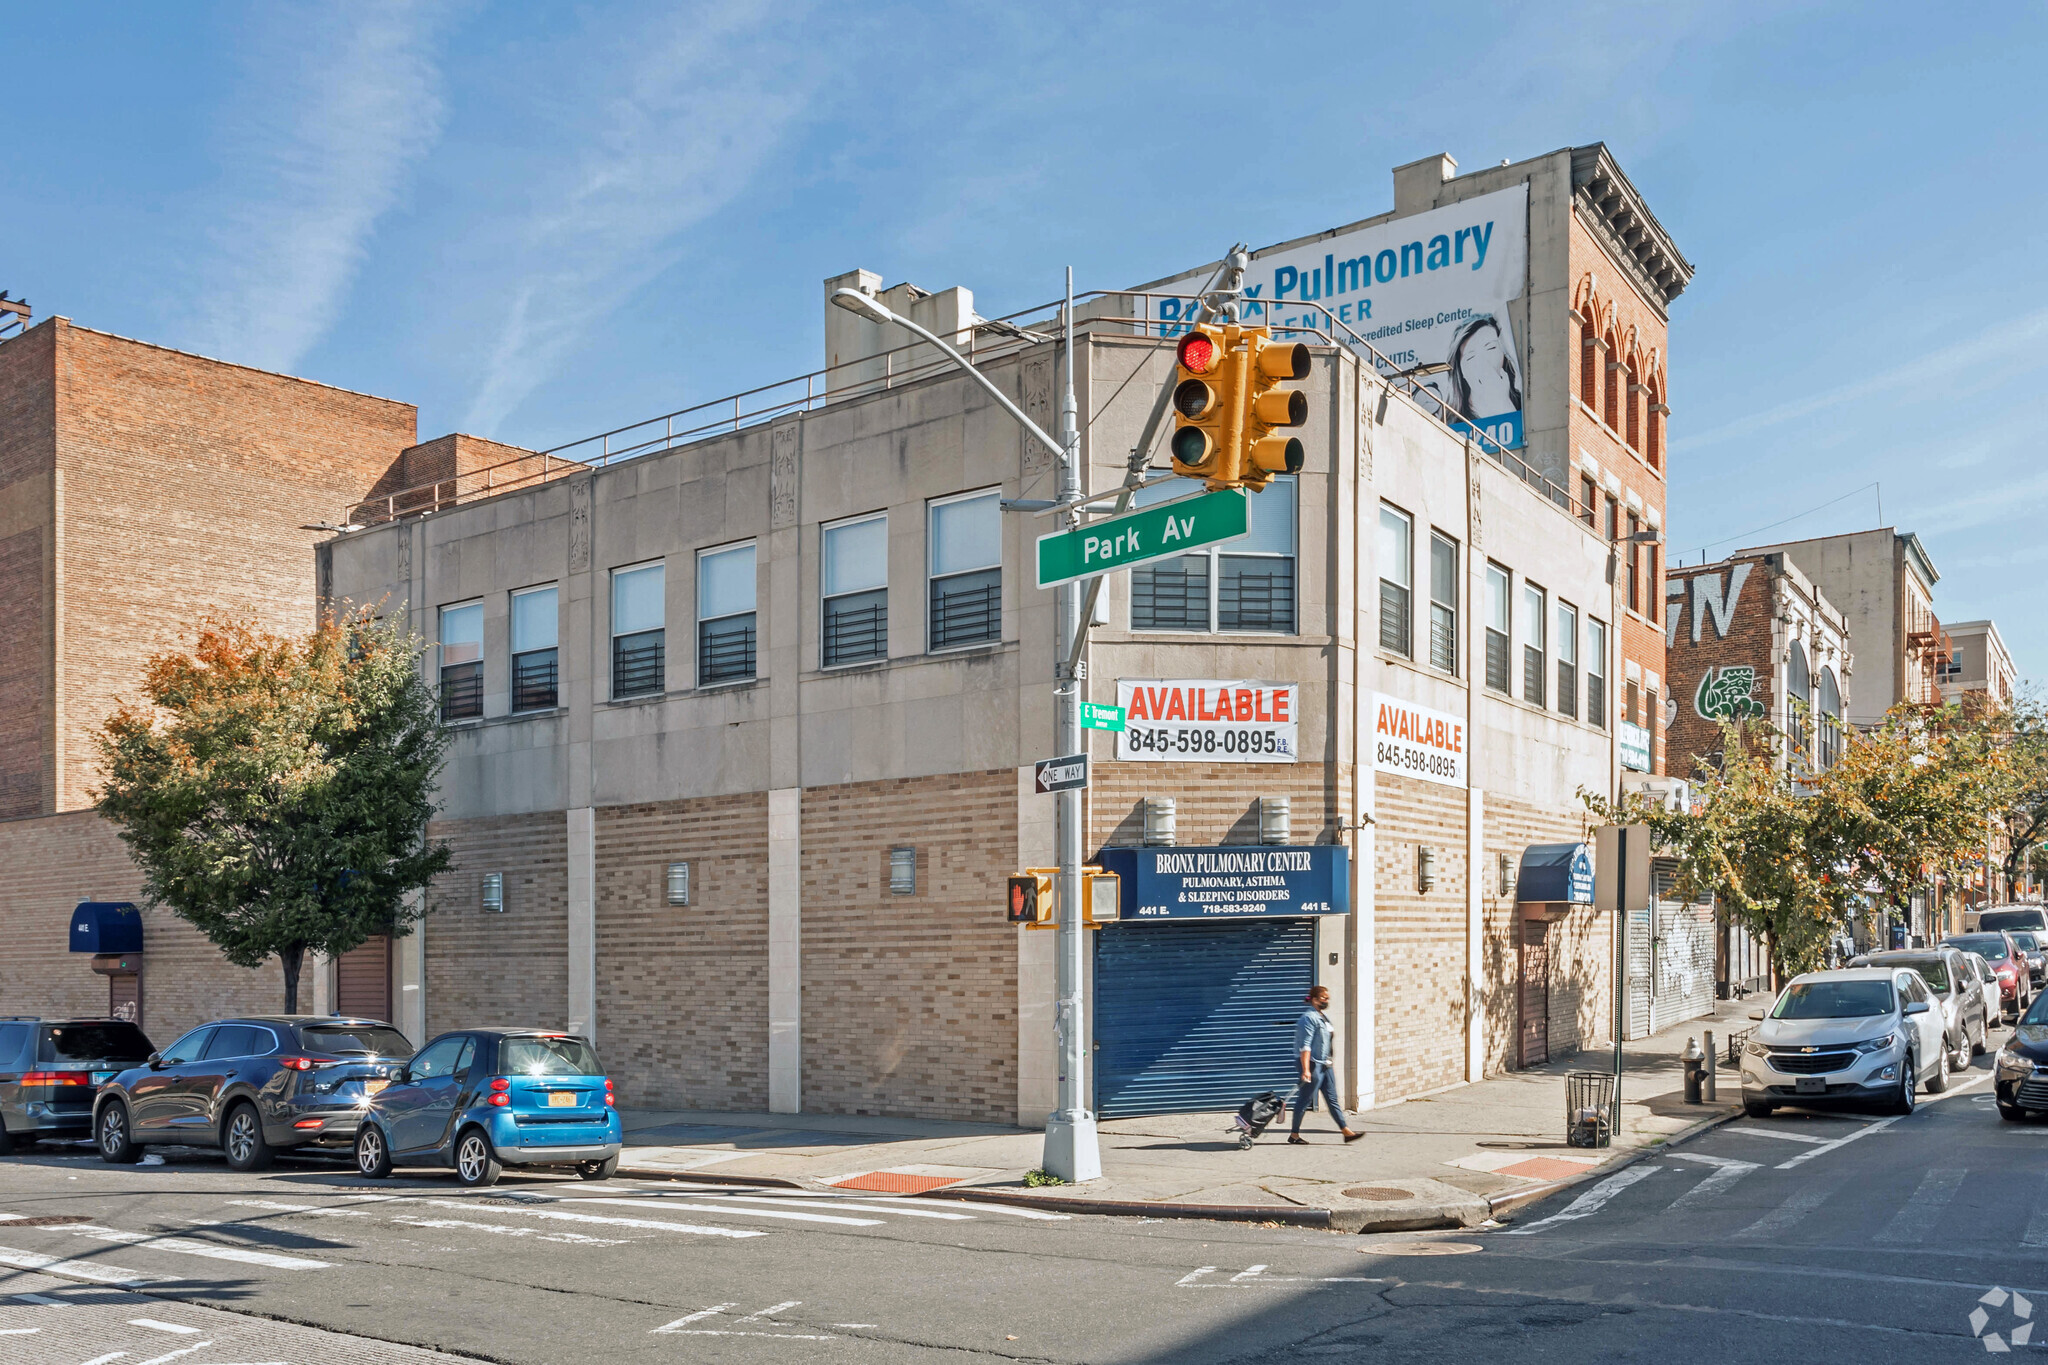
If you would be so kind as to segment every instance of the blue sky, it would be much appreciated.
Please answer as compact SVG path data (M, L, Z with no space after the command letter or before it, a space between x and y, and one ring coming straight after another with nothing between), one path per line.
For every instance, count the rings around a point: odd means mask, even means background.
M2043 104L2048 11L2037 5L1974 5L1949 22L1921 5L1356 6L1254 29L1239 6L388 4L17 8L8 18L10 93L0 108L0 287L82 324L418 403L423 437L458 429L539 448L820 365L822 278L858 266L932 287L965 284L992 315L1051 298L1068 263L1082 288L1126 286L1208 259L1235 237L1261 245L1386 210L1392 165L1447 150L1469 168L1604 139L1699 272L1671 315L1672 550L1677 556L1879 524L1919 531L1942 573L1937 609L1949 620L1994 616L2027 677L2048 677L2041 578L2048 565L2048 480L2038 403L2048 365Z

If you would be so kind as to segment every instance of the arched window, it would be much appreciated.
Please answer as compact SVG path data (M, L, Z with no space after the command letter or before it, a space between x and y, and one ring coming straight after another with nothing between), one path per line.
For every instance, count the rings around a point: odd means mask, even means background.
M1638 379L1634 358L1632 356L1620 372L1622 399L1625 415L1624 431L1626 444L1632 449L1640 451L1642 447L1639 416L1640 410L1639 396L1637 391Z
M1653 375L1646 396L1646 427L1647 435L1645 452L1648 462L1653 469L1661 469L1663 438L1663 394L1661 384Z
M1819 675L1816 706L1817 718L1817 766L1823 770L1830 768L1840 759L1843 742L1840 693L1836 679L1831 667L1824 666Z
M1786 707L1783 725L1791 751L1802 759L1810 759L1810 755L1804 752L1810 748L1811 722L1813 706L1811 675L1806 654L1802 644L1796 640L1791 643L1790 657L1787 664Z
M1606 337L1605 351L1601 358L1604 375L1604 403L1602 408L1603 420L1610 429L1619 429L1619 383L1621 372L1615 357L1617 353L1614 335L1610 331Z
M1581 401L1590 409L1597 410L1598 396L1598 368L1601 357L1590 312L1581 323L1580 334L1580 376L1579 394Z

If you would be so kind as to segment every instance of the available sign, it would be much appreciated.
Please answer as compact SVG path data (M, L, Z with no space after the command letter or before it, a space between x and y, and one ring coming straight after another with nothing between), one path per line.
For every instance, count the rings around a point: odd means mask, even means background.
M1464 718L1411 703L1383 694L1367 694L1371 709L1374 750L1374 770L1456 787L1467 786L1467 732Z
M1347 847L1340 845L1185 848L1104 848L1097 859L1104 869L1118 874L1122 919L1200 918L1348 914L1351 906Z
M1176 555L1205 546L1243 538L1249 534L1248 494L1232 487L1164 503L1068 531L1053 532L1037 540L1037 586L1043 588Z
M1245 680L1118 679L1117 700L1126 713L1126 727L1117 740L1116 757L1122 761L1192 761L1238 763L1295 763L1298 756L1298 685Z

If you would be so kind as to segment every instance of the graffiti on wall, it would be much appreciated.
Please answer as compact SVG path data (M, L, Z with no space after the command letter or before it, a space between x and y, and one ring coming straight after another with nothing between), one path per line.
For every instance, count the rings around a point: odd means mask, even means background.
M1695 692L1694 705L1698 716L1711 721L1761 718L1768 714L1766 706L1754 696L1757 669L1750 665L1727 665L1705 669Z

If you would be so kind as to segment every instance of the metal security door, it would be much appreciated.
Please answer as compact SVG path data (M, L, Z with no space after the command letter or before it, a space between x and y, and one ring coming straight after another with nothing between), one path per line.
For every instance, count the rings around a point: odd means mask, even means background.
M335 1010L341 1016L389 1021L391 1017L391 939L385 935L375 935L337 960Z
M1524 919L1520 923L1520 941L1518 947L1518 1067L1527 1068L1544 1064L1549 1060L1549 964L1548 923L1541 920Z
M1266 1089L1288 1093L1298 1078L1293 1026L1315 977L1315 925L1310 918L1119 924L1095 933L1095 1082L1098 1112L1106 1118L1165 1113L1235 1109L1251 1096Z

